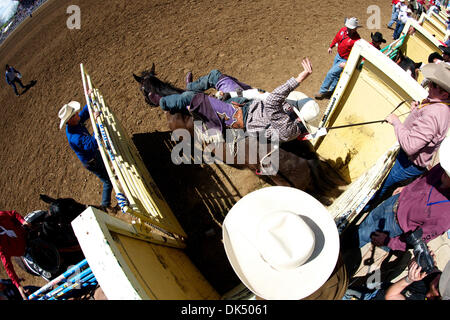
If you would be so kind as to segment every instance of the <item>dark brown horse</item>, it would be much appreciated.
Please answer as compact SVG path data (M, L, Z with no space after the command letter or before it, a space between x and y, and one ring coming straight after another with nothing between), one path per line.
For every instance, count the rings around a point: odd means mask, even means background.
M320 160L313 147L308 141L303 141L295 140L282 144L278 150L270 149L265 145L256 144L256 149L257 159L251 158L250 155L255 154L255 144L252 143L251 137L245 136L245 143L240 142L239 146L245 149L245 159L243 165L236 165L239 167L246 167L252 170L257 174L264 173L264 159L268 157L268 152L259 152L260 147L276 152L279 160L278 171L273 175L261 175L262 178L271 180L271 182L277 185L294 187L298 189L307 191L314 195L320 197L323 202L328 202L325 197L330 195L331 191L335 191L339 185L344 185L343 181L325 161ZM153 107L158 107L148 96L156 94L162 97L174 94L181 94L184 90L176 87L168 82L164 82L156 77L155 66L153 63L151 70L141 72L140 76L133 74L135 80L139 83L141 92L144 96L146 103ZM175 113L165 112L170 130L185 129L194 135L194 120L197 116L186 111L186 113ZM230 155L227 151L230 145L226 143L214 149L216 159L218 158L226 163L238 163L237 159L238 153L243 151L236 152L231 156L235 158L230 162Z

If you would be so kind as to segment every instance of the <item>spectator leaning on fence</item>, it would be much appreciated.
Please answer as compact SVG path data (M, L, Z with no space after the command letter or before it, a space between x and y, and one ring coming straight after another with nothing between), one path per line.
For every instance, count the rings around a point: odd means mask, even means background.
M80 112L80 103L76 101L72 101L62 107L59 112L60 124L60 130L66 125L66 134L69 144L85 168L96 175L103 182L103 188L101 208L105 213L108 209L114 212L118 209L116 207L112 208L111 203L112 184L105 166L102 159L95 137L90 134L84 124L84 123L89 117L89 112L87 104ZM94 116L96 117L100 114L96 112Z
M394 132L400 145L400 150L395 163L393 167L379 190L364 209L367 210L375 205L383 199L388 190L395 187L409 179L413 179L424 173L431 162L433 156L446 136L450 126L450 65L446 63L431 63L422 67L422 74L429 82L429 94L428 98L420 103L414 101L411 105L411 113L402 124L397 116L393 114L389 115L386 119L394 128Z

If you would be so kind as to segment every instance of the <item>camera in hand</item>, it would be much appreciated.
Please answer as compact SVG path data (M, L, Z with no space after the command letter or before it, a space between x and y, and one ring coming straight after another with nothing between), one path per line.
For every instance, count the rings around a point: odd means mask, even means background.
M410 233L406 238L406 242L413 247L413 251L417 264L421 267L422 271L428 274L432 272L435 268L433 259L427 246L422 239L423 231L419 226L415 231Z

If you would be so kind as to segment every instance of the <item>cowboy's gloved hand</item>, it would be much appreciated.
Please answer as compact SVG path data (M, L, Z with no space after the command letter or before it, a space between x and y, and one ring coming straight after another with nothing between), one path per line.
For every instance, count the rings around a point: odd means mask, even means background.
M376 246L387 246L388 242L389 242L390 238L386 232L375 231L371 236L372 243Z

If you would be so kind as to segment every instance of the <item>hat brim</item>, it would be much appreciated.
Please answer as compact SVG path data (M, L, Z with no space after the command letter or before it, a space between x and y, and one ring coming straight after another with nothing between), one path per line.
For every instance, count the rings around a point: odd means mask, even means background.
M296 91L292 91L288 96L286 99L289 100L304 100L309 99L314 100L305 94L302 92ZM308 132L308 133L312 133L316 131L317 129L309 124L300 116L299 111L296 107L293 107L294 111L297 115Z
M353 29L351 30L355 29L360 28L363 26L358 24L357 26L352 26L346 23L344 24L346 28L347 27L349 29Z
M67 106L71 108L72 111L71 111L70 115L60 121L60 124L59 129L61 130L64 126L70 119L73 115L81 109L81 105L79 102L75 101L72 101L67 104L68 105L63 106L63 107Z
M446 82L435 76L435 72L437 71L442 67L438 64L432 63L430 63L423 66L421 70L424 77L428 79L432 82L438 85L443 89L449 93L450 93L450 83Z
M326 282L334 270L339 254L339 236L336 225L331 215L321 203L305 192L293 188L276 186L261 189L247 195L237 202L226 216L223 226L223 233L224 245L227 256L235 272L243 283L256 295L265 299L296 300L304 298L312 294ZM258 224L265 216L276 211L287 211L301 216L316 233L316 246L310 259L304 264L294 269L286 271L280 271L273 268L265 262L256 247L255 240L257 238Z

